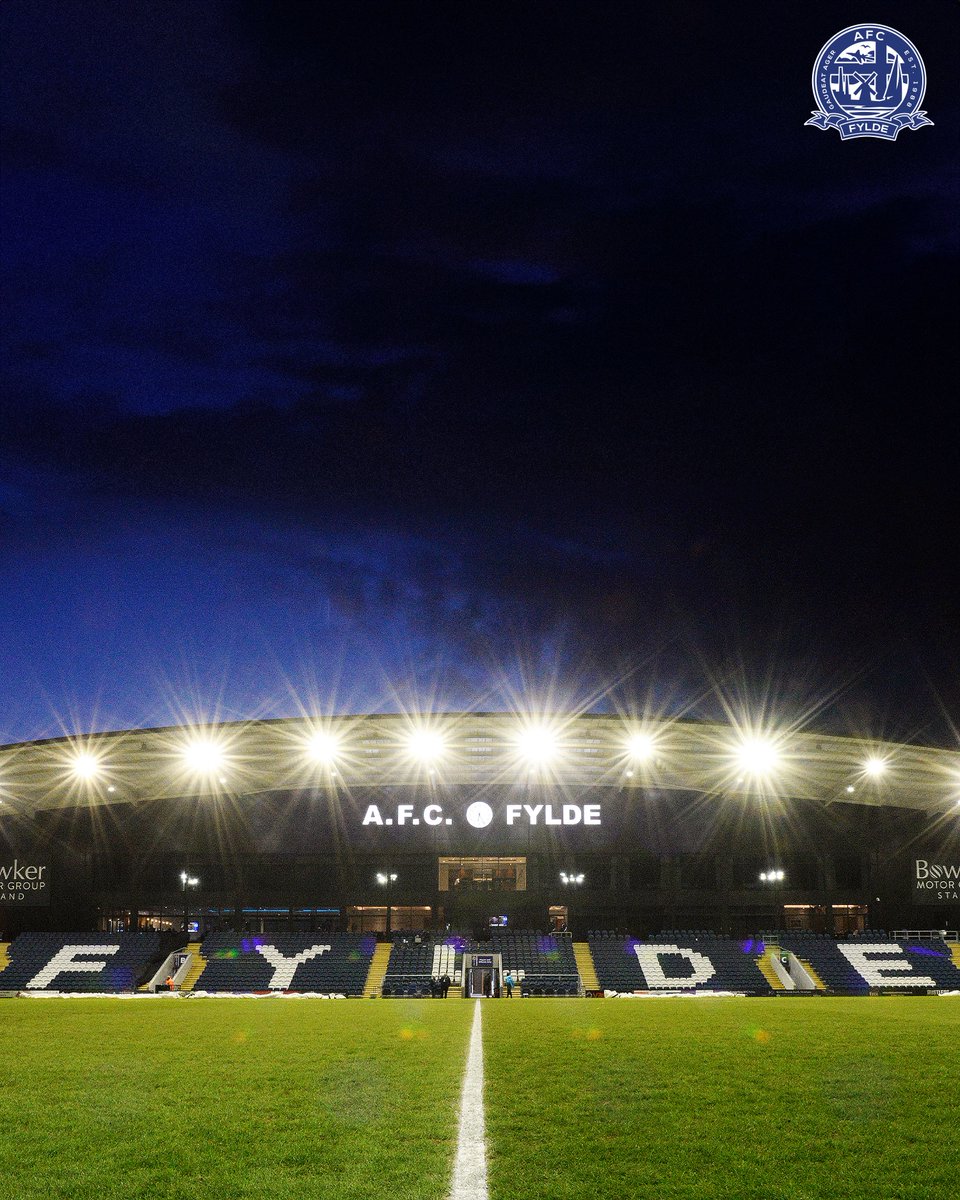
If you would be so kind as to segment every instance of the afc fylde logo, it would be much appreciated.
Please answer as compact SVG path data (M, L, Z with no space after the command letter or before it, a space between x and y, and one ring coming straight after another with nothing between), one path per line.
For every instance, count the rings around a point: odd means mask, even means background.
M601 824L601 809L599 804L507 804L502 815L506 825L555 826L597 826ZM431 804L419 810L409 804L396 805L395 816L385 816L378 805L370 804L366 811L361 825L392 826L452 826L455 818L445 815L442 805ZM490 825L497 814L490 805L482 801L470 803L464 813L465 821L474 828L481 829Z
M926 86L925 66L917 48L902 33L883 25L861 25L846 28L831 38L822 48L813 67L812 88L818 108L805 124L824 130L836 129L843 140L866 137L895 140L902 128L916 129L933 124L921 108Z

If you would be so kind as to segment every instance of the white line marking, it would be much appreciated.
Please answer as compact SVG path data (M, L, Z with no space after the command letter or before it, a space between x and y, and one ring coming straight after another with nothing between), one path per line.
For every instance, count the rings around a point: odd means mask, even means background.
M461 1099L457 1151L449 1200L488 1200L487 1167L483 1089L483 1053L481 1019L481 1003L476 1001Z

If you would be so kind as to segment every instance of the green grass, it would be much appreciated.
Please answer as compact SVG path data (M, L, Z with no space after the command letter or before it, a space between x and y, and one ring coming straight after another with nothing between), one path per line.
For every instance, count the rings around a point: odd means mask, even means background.
M558 1200L617 1198L698 1198L936 1200L960 1195L960 1001L885 996L873 999L743 1000L528 1001L486 1006L484 1024L492 1200L535 1196Z
M808 1200L942 1200L960 1193L956 1129L960 1128L960 1001L887 997L877 999L577 1001L523 1000L483 1005L491 1200L653 1199ZM424 1002L12 1000L0 1003L0 1157L4 1200L158 1197L284 1200L445 1200L456 1139L456 1113L474 1005Z
M368 1200L376 1196L432 1200L445 1196L455 1144L456 1116L472 1010L466 1003L285 1001L279 999L194 1001L26 1000L0 1002L0 1155L3 1196L11 1200L161 1197L219 1200L247 1197L263 1200Z

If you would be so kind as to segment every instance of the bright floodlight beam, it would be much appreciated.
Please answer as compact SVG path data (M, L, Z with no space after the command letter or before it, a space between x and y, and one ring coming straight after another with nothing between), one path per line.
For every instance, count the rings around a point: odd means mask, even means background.
M78 779L84 781L93 781L101 772L101 763L97 757L88 753L82 753L75 756L71 763L71 773Z
M340 740L333 734L326 731L317 731L309 740L307 750L310 758L315 762L329 765L335 762L340 753Z
M864 773L871 778L876 779L880 778L886 771L888 766L887 760L878 756L872 756L864 762L863 767Z
M532 766L545 765L557 756L558 750L558 739L555 730L547 726L539 725L525 727L519 734L517 740L518 749L522 757Z
M628 755L637 762L649 760L653 755L655 748L655 740L652 735L644 733L637 733L631 736L627 744Z
M439 760L445 752L446 744L444 737L438 730L427 728L417 728L410 732L407 741L407 752L416 760L423 763L430 763Z
M224 764L224 754L222 748L215 742L207 740L196 740L184 746L183 755L184 762L190 769L198 774L211 775L217 774L222 768Z
M736 749L737 764L744 773L755 778L763 777L774 773L780 764L780 753L775 743L765 738L756 737L743 740Z

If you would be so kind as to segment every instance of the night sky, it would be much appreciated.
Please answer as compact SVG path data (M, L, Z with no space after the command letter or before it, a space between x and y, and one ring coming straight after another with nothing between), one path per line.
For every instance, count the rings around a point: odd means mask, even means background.
M559 706L780 720L841 732L957 746L960 737L960 424L957 405L958 9L946 0L911 3L331 4L11 0L3 5L3 333L0 470L0 741L186 719L295 715L302 712ZM926 60L929 126L887 142L809 128L813 59L830 36L867 16L906 33Z

